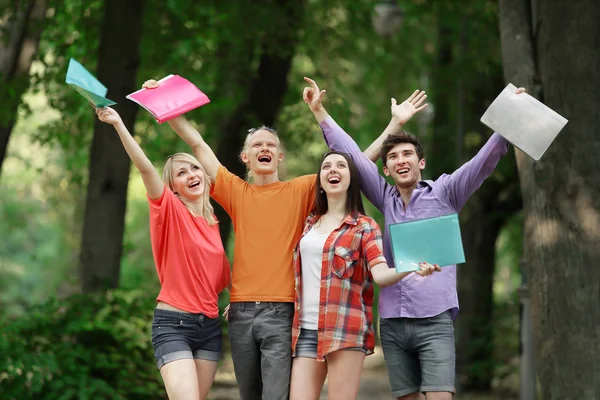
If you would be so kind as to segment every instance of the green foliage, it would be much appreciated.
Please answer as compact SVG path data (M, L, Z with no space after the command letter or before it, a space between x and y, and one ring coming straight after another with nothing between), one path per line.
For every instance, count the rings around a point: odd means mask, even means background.
M76 295L63 300L51 300L44 304L30 308L26 314L17 318L3 320L0 336L0 397L4 399L135 399L158 398L164 392L159 374L153 359L150 335L154 298L141 291L114 291L99 295Z
M409 0L400 2L405 20L397 33L386 39L376 35L371 22L373 0L306 0L303 26L288 80L289 86L276 125L287 147L284 177L315 173L321 153L326 150L318 125L302 100L303 76L314 77L327 92L324 106L364 149L381 132L389 119L389 97L402 101L416 88L427 89L431 110L436 109L436 130L444 129L451 145L442 147L442 156L429 158L427 171L436 171L436 164L455 162L456 90L458 78L464 78L466 97L465 155L479 148L484 140L478 119L485 87L495 92L490 76L498 75L500 64L497 24L497 1L470 2ZM77 285L76 269L91 139L95 120L92 108L64 82L68 59L73 56L95 73L104 1L49 0L49 23L40 41L39 63L32 71L32 85L60 117L50 119L38 109L21 106L21 124L27 126L10 140L20 151L9 150L9 168L4 170L0 202L0 300L3 315L20 315L31 304L49 297L72 293L73 288L64 289L64 281ZM122 291L143 290L153 296L140 295L127 304L125 292L113 292L114 298L73 298L37 307L0 328L0 398L110 398L140 398L161 392L149 347L150 311L159 288L150 246L147 203L138 173L131 174L120 283ZM205 91L213 102L187 115L211 145L219 141L215 134L223 121L232 117L250 89L262 51L288 51L270 46L261 47L262 38L274 38L285 19L278 16L274 0L204 1L148 0L144 12L144 24L137 83L172 73L185 76ZM519 276L515 266L520 253L521 230L510 228L510 236L502 235L498 249L500 270L495 282L496 306L494 325L496 352L492 362L499 375L513 373L516 329L514 291ZM134 134L158 169L166 156L177 151L189 151L166 124L158 125L146 111L139 109ZM440 27L446 27L453 54L452 63L439 67ZM432 127L418 117L405 127L420 134L428 147L433 144ZM514 176L514 162L501 164L492 178L507 185ZM367 211L383 226L381 214L367 201ZM466 51L459 50L460 31L467 31ZM228 304L228 293L220 295L220 309ZM225 143L237 152L242 143ZM44 151L38 153L31 143L40 143ZM231 240L227 251L233 261ZM484 369L474 364L472 373ZM42 165L27 162L42 159Z
M18 191L8 187L0 192L0 238L0 301L4 306L3 311L9 313L20 313L31 301L39 301L46 297L49 289L52 293L57 288L62 276L55 273L62 271L64 266L70 262L69 255L63 253L59 250L64 247L62 227L54 217L46 208L43 202L38 199L28 196L25 191ZM32 215L39 216L32 219ZM44 281L44 285L39 284Z

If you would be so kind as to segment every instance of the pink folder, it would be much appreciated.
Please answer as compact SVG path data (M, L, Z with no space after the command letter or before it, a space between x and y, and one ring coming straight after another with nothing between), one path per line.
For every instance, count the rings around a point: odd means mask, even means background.
M196 108L200 107L210 102L210 99L192 83L178 75L169 75L159 81L159 86L154 89L142 89L128 95L126 98L137 103L151 113L158 122L162 123L174 118Z

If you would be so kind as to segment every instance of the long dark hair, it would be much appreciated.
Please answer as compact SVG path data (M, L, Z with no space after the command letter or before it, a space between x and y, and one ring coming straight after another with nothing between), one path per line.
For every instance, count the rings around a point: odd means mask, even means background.
M346 214L356 215L358 213L365 214L364 206L362 200L359 182L359 176L358 171L350 155L349 154L337 151L331 151L324 154L319 164L319 168L317 172L316 181L316 188L313 212L320 216L324 214L328 211L328 205L326 193L322 189L320 178L321 170L324 161L329 155L336 154L343 156L347 162L350 174L350 184L347 191L346 210Z

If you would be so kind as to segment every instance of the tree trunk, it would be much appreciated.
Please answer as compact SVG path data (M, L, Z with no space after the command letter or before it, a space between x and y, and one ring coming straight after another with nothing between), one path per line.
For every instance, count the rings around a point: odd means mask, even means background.
M119 278L130 160L112 126L96 121L90 159L89 178L80 257L80 269L83 292L89 292L118 287ZM139 46L141 33L143 10L145 0L106 0L99 50L99 57L97 73L98 79L109 88L109 97L120 101L116 107L129 131L132 132L138 107L135 103L125 100L125 96L135 90L136 86L135 78L139 63Z
M285 29L277 31L277 36L264 38L259 66L255 77L250 83L251 88L246 99L239 105L230 118L226 119L219 128L220 138L216 152L218 159L233 173L239 176L245 176L246 168L239 159L239 155L249 128L264 124L269 126L273 124L280 109L288 86L287 77L290 70L295 51L299 29L302 25L305 1L291 0L279 0L273 15L284 15L286 20ZM231 231L231 220L221 207L216 206L216 213L220 223L220 231L222 239L226 243Z
M458 267L458 287L461 311L457 323L457 368L461 390L467 392L490 392L494 375L494 340L493 336L494 306L493 286L495 273L496 249L497 238L502 228L514 214L521 209L521 199L516 176L516 166L514 176L508 176L498 182L489 180L474 194L461 214L462 237L467 263ZM514 158L501 162L514 165Z
M33 0L25 2L18 2L16 10L7 10L0 23L0 28L6 35L0 35L0 90L2 109L0 113L0 176L8 145L9 138L17 118L17 113L22 96L29 86L29 72L32 62L37 51L45 17L47 2L43 0Z
M469 201L468 209L461 217L462 233L466 260L467 264L459 266L458 287L461 311L457 323L457 368L461 391L468 392L490 392L493 374L493 341L491 321L491 317L493 310L493 282L495 267L495 244L501 226L499 221L489 220L489 205L484 192L477 192Z
M461 311L457 324L457 368L460 378L460 387L463 391L490 392L494 372L494 360L493 319L494 301L493 284L495 275L496 243L500 231L510 218L521 209L521 197L518 188L517 168L513 157L507 156L499 163L498 170L502 170L502 178L489 177L481 187L469 200L461 213L463 241L467 263L458 267L458 289ZM502 88L501 71L496 74L471 77L471 101L465 108L471 111L466 117L470 134L484 130L479 121L479 116ZM481 144L487 140L488 135L481 133ZM469 152L472 156L480 149L479 145Z
M514 0L500 0L505 78L517 85L533 83L537 71L543 102L570 120L543 157L536 162L523 158L519 164L522 190L526 206L524 247L529 279L537 370L543 399L600 399L600 313L596 304L600 291L600 269L596 268L600 261L600 182L597 177L600 160L599 112L600 100L597 91L600 86L600 54L597 47L600 42L600 3L596 0L582 0L575 2L553 2L539 1L539 9L533 9L531 21L525 19L528 2Z
M459 266L457 288L459 296L461 311L456 323L457 388L461 391L490 392L494 373L493 310L494 306L493 285L495 270L495 245L500 230L512 215L521 208L520 193L517 189L517 174L513 159L500 161L507 167L503 169L501 181L489 178L467 203L461 214L461 222L464 249L467 263ZM467 14L468 9L455 14L462 24L446 26L448 19L442 19L438 28L439 46L437 63L433 86L435 111L434 121L434 140L427 170L431 168L430 177L436 179L440 174L451 172L478 152L489 136L479 120L487 107L503 87L502 72L499 67L484 73L463 72L478 69L469 62L469 31L473 30ZM478 134L480 141L469 148L462 149ZM490 30L489 35L498 35L498 31Z
M453 152L449 151L457 146L455 125L452 121L456 121L454 104L456 85L456 80L451 71L454 60L453 54L452 29L442 25L444 19L440 24L437 35L439 40L436 63L432 75L431 91L433 95L432 102L434 107L433 124L433 133L429 151L425 158L433 160L424 172L424 179L435 179L444 173L449 173L459 166Z

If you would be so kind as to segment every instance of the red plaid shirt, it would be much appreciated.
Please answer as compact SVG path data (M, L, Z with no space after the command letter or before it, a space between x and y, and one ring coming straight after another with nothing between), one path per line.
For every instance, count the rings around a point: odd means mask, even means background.
M373 353L375 339L372 321L372 306L374 294L373 282L370 269L379 263L386 263L382 248L382 239L380 227L372 218L360 214L356 216L348 215L340 225L328 237L323 248L319 308L317 360L323 361L325 356L334 351L346 348L362 348L369 354ZM295 312L292 330L292 350L294 355L300 331L299 317L302 289L300 249L298 244L294 251L295 287ZM302 236L306 235L320 217L311 214L307 219Z

